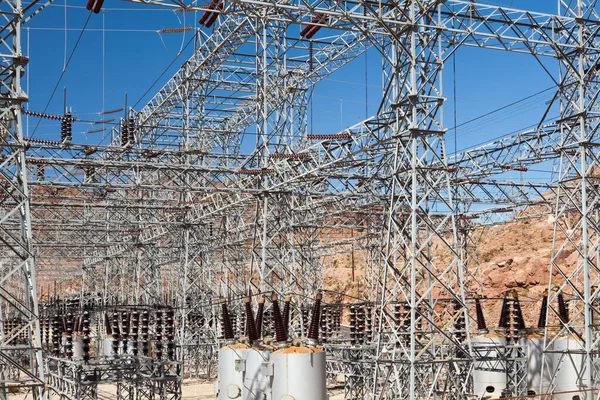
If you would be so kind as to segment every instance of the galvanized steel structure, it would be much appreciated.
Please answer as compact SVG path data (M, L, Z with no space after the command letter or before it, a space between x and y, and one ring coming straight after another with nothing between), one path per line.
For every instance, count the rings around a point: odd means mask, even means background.
M69 140L55 142L24 140L19 126L23 96L18 81L24 64L18 46L20 17L11 20L11 56L2 78L8 90L3 104L2 171L4 178L2 241L18 257L2 258L3 281L19 279L22 289L12 293L2 289L1 314L12 304L24 318L19 330L28 329L32 379L43 379L31 235L39 266L48 280L59 263L80 272L80 299L94 292L100 300L93 310L101 315L105 310L170 306L176 310L178 358L190 375L210 375L219 336L216 307L220 296L235 300L249 293L295 294L292 331L304 332L303 307L323 284L323 260L329 255L361 249L367 256L363 299L349 311L372 335L336 340L332 330L328 347L330 371L347 375L346 398L466 398L472 395L471 373L478 352L471 347L472 298L480 289L472 232L475 227L508 219L553 213L556 226L549 313L546 335L548 350L558 338L576 333L585 362L579 373L583 389L592 389L600 379L597 372L598 261L598 89L600 20L596 0L559 0L555 15L462 0L341 1L242 1L202 3L177 0L131 0L186 12L197 11L214 30L198 34L194 54L141 110L127 110L109 145L88 146ZM445 143L448 127L441 118L446 97L441 78L445 64L461 46L524 53L536 58L557 86L550 106L561 111L558 119L544 113L537 128L451 155ZM308 133L307 123L311 87L368 51L378 51L382 58L384 88L377 114L340 132L331 134ZM558 179L544 183L509 180L506 171L522 171L540 163L552 164ZM516 346L510 349L507 394L524 395L520 349ZM568 299L572 317L561 319L556 306L559 295ZM5 328L0 355L11 360L8 335ZM566 267L563 254L579 253L576 268ZM254 148L246 152L250 128L256 130ZM547 70L547 59L558 61L559 70Z

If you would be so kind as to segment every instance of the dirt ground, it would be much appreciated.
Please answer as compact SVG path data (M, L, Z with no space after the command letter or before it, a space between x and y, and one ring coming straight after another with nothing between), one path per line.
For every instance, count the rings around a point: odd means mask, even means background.
M186 380L182 386L182 400L196 400L215 399L214 383L210 382L195 380ZM114 398L116 391L116 387L113 385L100 385L99 388L98 398L102 400L108 400ZM340 400L344 399L343 391L337 390L330 393L329 400ZM31 396L26 394L15 394L9 395L9 399L14 400L27 400L31 398Z

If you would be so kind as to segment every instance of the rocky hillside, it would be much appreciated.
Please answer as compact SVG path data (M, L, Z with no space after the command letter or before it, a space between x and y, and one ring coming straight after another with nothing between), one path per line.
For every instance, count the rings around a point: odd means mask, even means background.
M519 294L527 326L534 326L537 322L542 293L548 287L553 234L553 222L551 218L546 217L513 222L483 229L475 233L478 245L477 254L479 261L479 273L483 294L487 298L484 302L489 327L495 326L498 321L501 304L501 298L506 291L515 289ZM345 301L352 301L352 297L361 298L363 293L368 293L369 285L365 283L365 254L360 251L353 254L342 254L328 259L326 263L325 282L326 289L345 295ZM569 266L576 264L576 254L564 254L561 259ZM335 295L331 293L328 300L335 300ZM352 280L352 265L354 265L354 280ZM366 277L371 276L370 271L366 271ZM471 288L476 291L476 284Z

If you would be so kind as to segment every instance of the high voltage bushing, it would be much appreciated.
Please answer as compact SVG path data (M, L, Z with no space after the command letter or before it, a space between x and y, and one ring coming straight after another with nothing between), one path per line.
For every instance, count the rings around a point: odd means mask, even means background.
M515 334L518 330L520 334L526 330L525 323L523 316L522 311L516 290L513 293L513 309L515 329Z
M139 321L139 312L136 310L134 310L131 315L131 332L132 344L131 353L135 358L138 354L138 343Z
M128 344L129 335L130 329L130 314L127 312L122 312L121 314L122 336L122 352L125 356L127 354Z
M480 297L477 293L474 297L475 301L476 313L476 319L478 330L481 334L485 333L489 332L488 331L480 300Z
M453 300L453 309L455 321L454 324L454 334L458 341L463 342L466 338L466 322L464 313L464 309L461 303L457 300Z
M322 293L317 293L315 301L313 308L311 322L308 332L307 338L311 341L317 343L319 336L319 323L321 315L321 309Z
M234 339L234 334L230 317L227 305L225 299L221 299L222 315L222 321L223 333L225 340L230 340Z
M507 296L504 296L500 315L500 319L498 325L499 328L508 329L509 327L509 317L510 313L509 306L509 300Z
M328 342L329 337L328 336L328 323L327 319L329 311L329 309L326 305L321 308L321 317L319 322L321 334L321 338L322 342Z
M166 343L167 351L167 358L172 361L175 360L175 327L174 312L172 308L169 308L166 313L166 331L167 345Z
M561 321L566 325L569 321L569 314L568 307L564 299L562 292L558 294L558 301L559 317Z
M244 300L246 319L246 329L249 342L251 344L258 340L259 337L256 325L256 321L255 321L251 304L251 300L249 297L245 297Z
M262 296L258 298L258 306L256 318L256 324L257 334L259 338L262 338L263 329L263 320L264 306L265 300Z
M148 310L143 310L141 317L141 333L142 349L142 353L146 358L149 354L149 314Z
M91 341L90 334L91 330L90 329L90 318L89 311L85 310L82 316L82 336L83 334L82 341L82 356L85 363L89 362L90 356L90 345Z
M291 295L286 295L285 298L283 313L283 323L286 334L286 336L289 336L289 329L290 311L291 299L292 301Z
M272 296L272 306L273 324L275 328L275 338L277 342L282 343L287 341L287 336L286 331L284 326L278 301L277 294L273 293Z
M156 351L156 358L161 361L162 358L162 350L163 346L162 342L163 326L163 313L159 309L156 313L155 331L156 337L155 345Z
M548 301L548 290L546 289L543 293L542 301L537 327L540 329L544 329L546 326L547 317Z

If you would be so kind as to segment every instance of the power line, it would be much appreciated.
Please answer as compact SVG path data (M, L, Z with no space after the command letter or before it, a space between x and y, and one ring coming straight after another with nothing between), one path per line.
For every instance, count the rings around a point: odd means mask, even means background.
M57 82L44 108L43 113L47 113L46 112L53 98L68 67L77 49L83 35L91 18L92 13L90 10L88 17L86 21L70 54L61 73ZM40 121L38 121L31 135L34 135L39 125Z

